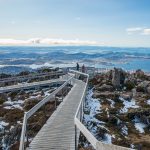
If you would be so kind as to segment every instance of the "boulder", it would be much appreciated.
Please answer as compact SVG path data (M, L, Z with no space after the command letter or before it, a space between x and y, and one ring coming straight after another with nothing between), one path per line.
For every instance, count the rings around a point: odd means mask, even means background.
M136 89L137 92L147 92L147 88L150 84L150 81L144 81L140 83L139 83Z
M117 89L118 89L124 84L125 78L125 71L121 70L123 69L118 68L114 68L112 75L112 85Z
M96 89L99 91L113 91L114 88L110 85L109 85L104 84Z

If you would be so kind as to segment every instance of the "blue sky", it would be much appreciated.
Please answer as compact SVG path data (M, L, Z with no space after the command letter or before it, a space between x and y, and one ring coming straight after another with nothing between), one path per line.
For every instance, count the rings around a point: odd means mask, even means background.
M150 47L150 0L0 0L0 44L7 39L27 40L36 38L37 39L55 39L55 43L59 38L59 42L67 39L69 43L71 39L72 40L79 41L94 42L99 45L114 46L136 46Z

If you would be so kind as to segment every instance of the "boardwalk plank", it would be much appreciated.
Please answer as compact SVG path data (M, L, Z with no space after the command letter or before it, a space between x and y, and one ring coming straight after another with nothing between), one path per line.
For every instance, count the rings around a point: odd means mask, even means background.
M41 129L33 140L30 144L28 149L31 150L74 150L75 148L74 137L75 139L74 123L74 119L75 113L79 104L79 102L82 96L85 85L85 83L81 81L77 80L76 80L74 85L70 92L68 94L64 99L64 100L59 106L53 115L48 119L46 123Z

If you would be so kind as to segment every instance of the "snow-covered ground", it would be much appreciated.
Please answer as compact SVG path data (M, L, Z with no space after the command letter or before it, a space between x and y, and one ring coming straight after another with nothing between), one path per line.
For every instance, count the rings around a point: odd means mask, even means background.
M124 113L128 112L128 109L131 108L139 108L139 107L136 103L134 99L133 99L130 101L128 101L126 100L121 97L120 96L120 100L123 102L124 106L120 111L120 113Z
M150 98L148 101L147 99L147 104L150 105Z
M105 126L105 122L101 121L99 121L99 120L95 118L95 115L99 113L103 113L101 111L101 101L92 97L93 95L93 89L90 89L87 94L86 99L85 111L86 113L84 115L84 123L90 131L96 138L97 136L98 127L99 128L104 129L109 132L109 131ZM112 135L111 135L107 133L103 135L105 136L100 140L105 143L110 144L112 143ZM93 123L97 125L96 126L94 125L93 124ZM114 105L114 103L111 104Z
M24 102L23 100L13 101L12 102L10 98L9 100L3 103L3 104L5 107L3 108L8 109L13 109L17 108L23 110L22 105Z
M0 121L0 130L4 129L5 127L9 125L10 124L3 121Z
M100 121L95 118L95 116L97 113L101 113L100 111L101 105L99 100L94 98L92 98L93 94L93 90L91 90L93 89L89 90L86 97L85 110L86 113L84 115L84 120L86 124L87 124L92 121L92 122L96 122L98 124L102 124L105 122Z
M58 87L52 87L50 88L43 88L42 90L38 89L40 90L28 90L24 91L24 94L19 95L19 93L16 95L14 99L11 99L11 97L9 97L8 96L7 101L5 101L2 105L2 106L5 110L6 112L11 110L12 111L16 109L21 109L19 110L24 111L24 106L26 101L39 100L43 99L43 98L48 96ZM20 120L16 121L13 125L12 122L5 122L5 120L0 118L1 119L0 122L0 131L1 135L0 137L2 140L0 141L0 145L6 150L8 146L6 143L6 141L4 139L5 135L3 135L4 131L8 131L6 130L12 131L10 130L16 127L16 124L22 124L22 121ZM9 94L8 92L7 97ZM9 128L9 129L6 128L10 127ZM23 95L23 100L22 98ZM59 96L58 98L60 98ZM6 133L7 135L7 132Z
M148 127L147 126L147 125L141 122L139 118L135 117L136 118L132 121L134 121L134 125L137 131L138 129L139 133L145 133L144 128Z

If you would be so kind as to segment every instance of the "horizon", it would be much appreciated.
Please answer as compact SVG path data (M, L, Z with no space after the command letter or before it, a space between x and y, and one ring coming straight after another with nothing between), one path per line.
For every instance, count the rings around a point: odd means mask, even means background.
M123 48L134 49L138 49L142 48L150 50L148 49L150 49L150 45L149 47L147 46L148 47L144 46L146 47L142 46L144 47L140 46L114 46L116 45L113 46L109 45L111 46L107 45L76 45L78 44L74 45L69 44L71 45L62 45L58 44L58 45L53 44L55 45L41 44L36 44L22 45L24 44L20 45L16 44L18 45L13 44L15 45L0 45L0 47L32 47L36 48L41 47L99 47L104 48L102 47L107 48Z
M134 0L132 1L128 0L124 1L120 0L111 0L107 1L103 0L95 0L93 3L89 0L84 1L79 0L75 1L71 0L70 1L64 0L44 0L46 1L38 0L15 0L11 1L1 0L0 3L0 18L1 16L0 25L1 32L0 37L0 45L4 46L23 45L36 45L41 44L50 46L69 45L84 45L116 47L143 47L150 48L150 25L149 21L150 15L150 0Z

